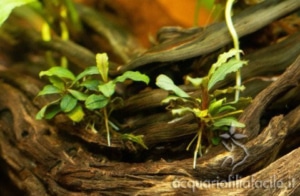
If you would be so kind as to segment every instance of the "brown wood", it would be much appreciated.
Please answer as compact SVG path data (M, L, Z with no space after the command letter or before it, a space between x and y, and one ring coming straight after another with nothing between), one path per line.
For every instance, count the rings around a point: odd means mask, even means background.
M116 121L122 130L138 135L143 135L148 151L133 143L117 137L112 137L112 146L108 147L105 135L88 131L83 124L74 124L61 114L51 121L39 121L35 119L36 112L47 102L47 98L35 98L44 84L41 80L12 69L0 70L0 158L1 174L6 175L15 187L22 192L17 194L40 195L242 195L300 195L300 151L299 147L300 115L300 98L298 94L300 78L300 32L289 36L283 41L245 55L244 58L249 60L249 64L241 70L249 89L245 94L253 96L253 101L244 111L239 120L247 125L245 129L235 130L248 136L242 140L229 152L222 144L211 148L203 157L198 158L196 170L192 168L192 152L184 150L197 131L199 125L191 113L181 117L173 117L161 102L169 93L153 87L138 93L130 94L124 101L124 106L112 114L112 119ZM129 69L143 69L151 63L158 61L165 62L164 66L171 66L172 62L211 53L229 43L230 38L223 22L207 28L204 34L198 35L177 50L167 49L168 44L159 46L123 66L116 72L116 65L111 69L112 74L120 73ZM272 0L250 8L236 18L236 27L242 37L268 24L272 21L299 8L299 0L290 0L280 1ZM94 56L91 51L75 43L54 38L53 42L41 41L36 32L24 29L24 37L31 47L50 49L66 56L80 68L94 63ZM183 87L193 96L198 96L200 91L184 84ZM222 87L232 83L233 77L229 76L217 86ZM258 78L275 76L278 78L274 81L263 82ZM193 51L198 44L204 44L201 50ZM17 39L20 35L14 30L9 30ZM177 44L185 39L173 40L171 44ZM284 108L292 102L294 107ZM262 20L252 20L259 15ZM163 66L161 64L152 64L154 66ZM123 92L127 88L120 87Z
M295 178L296 187L286 190L282 189L274 190L275 194L284 191L291 193L298 192L299 179L298 160L294 154L299 153L299 149L275 161L285 137L295 131L299 123L299 106L285 117L279 116L272 119L269 124L258 136L244 144L250 156L243 163L233 171L230 165L221 167L222 163L227 156L232 155L236 162L243 160L245 154L240 150L229 152L222 148L213 149L212 153L199 159L196 170L192 169L192 158L176 161L167 162L163 160L154 162L142 163L133 163L111 162L104 156L94 157L86 148L87 143L77 140L67 139L65 135L60 133L63 129L59 130L43 121L36 121L33 116L37 111L36 107L32 105L30 96L25 96L22 90L2 82L1 89L6 93L0 95L1 127L1 156L9 166L10 170L9 175L17 186L21 189L32 194L56 194L61 195L78 191L83 194L90 193L107 193L112 192L125 194L142 193L149 194L150 192L159 194L166 193L191 193L192 189L175 189L171 186L174 180L178 178L185 180L213 180L218 176L221 180L230 174L240 173L247 171L247 176L253 172L253 177L258 181L264 181L274 174L281 180L285 182L289 181L288 172L293 168L292 178ZM300 68L300 56L277 81L290 81L279 83L295 84L300 77L290 77L290 73L300 73L300 72L291 72ZM255 101L245 110L245 114L256 108L261 108L268 103L268 99L261 99L260 105ZM258 189L252 188L248 189L228 189L224 190L246 193L258 192ZM274 90L275 82L256 97L267 97L266 92L270 96L269 91ZM220 193L214 184L208 191L213 194ZM247 182L251 176L246 177L234 182ZM254 121L246 121L246 127L253 127ZM284 86L277 91L285 91ZM228 186L233 183L228 181ZM291 162L290 156L294 157ZM272 96L277 97L274 92ZM48 184L46 188L43 184ZM206 190L201 190L203 194ZM248 130L247 134L252 132Z

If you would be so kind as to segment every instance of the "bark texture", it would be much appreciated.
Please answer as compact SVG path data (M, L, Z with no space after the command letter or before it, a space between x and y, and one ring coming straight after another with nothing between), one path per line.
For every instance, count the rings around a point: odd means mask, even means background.
M106 138L99 134L88 131L80 124L75 125L61 114L51 121L36 121L35 116L39 109L48 102L46 98L35 98L44 84L41 80L14 70L0 70L0 155L1 175L7 176L15 187L23 194L34 195L300 195L300 150L299 146L300 116L299 94L300 70L300 32L288 36L282 41L246 54L244 58L249 60L249 64L241 70L247 89L242 96L253 96L253 101L244 111L239 120L246 125L246 129L237 129L236 133L242 133L248 137L240 141L232 140L227 142L233 147L228 150L221 145L211 148L209 153L198 159L196 169L192 168L193 161L191 153L184 150L198 129L198 125L193 115L189 114L181 117L173 117L161 104L161 100L168 96L168 92L153 88L137 93L128 93L123 106L111 115L120 123L121 128L136 135L143 135L148 151L133 143L117 138L112 138L112 146L108 148ZM204 61L217 50L230 42L230 37L224 23L218 23L189 37L176 39L158 46L123 65L114 64L110 71L112 77L128 70L143 70L151 75L154 69L168 68L173 66L175 61ZM280 1L272 0L250 8L234 19L239 36L243 37L300 8L300 0L290 0ZM75 43L54 38L52 42L43 42L35 32L25 28L22 35L31 46L55 51L67 57L80 68L94 63L94 56L91 51ZM230 75L217 85L219 89L234 82L234 75ZM196 89L183 85L182 87L194 97L201 93ZM84 18L91 27L96 24L88 18ZM21 36L15 30L9 29L17 37ZM205 67L196 63L197 69ZM179 69L183 64L178 63ZM89 11L82 9L84 13ZM254 19L258 17L262 20Z

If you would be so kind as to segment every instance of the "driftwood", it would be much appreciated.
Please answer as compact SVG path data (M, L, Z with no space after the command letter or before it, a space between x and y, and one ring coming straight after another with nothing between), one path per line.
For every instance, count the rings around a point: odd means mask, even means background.
M162 44L148 51L139 57L134 59L125 66L120 66L116 72L119 73L128 70L136 69L138 67L144 66L151 63L157 62L176 61L203 55L210 53L231 42L231 38L225 23L218 23L208 27L202 31L198 32L193 35ZM247 9L234 18L234 25L239 36L239 38L256 31L279 18L300 8L300 2L296 0L286 0L284 1L270 0Z
M167 96L168 92L152 88L128 97L124 102L124 106L111 115L119 124L122 131L144 136L144 142L150 148L146 150L128 141L124 141L117 137L112 139L112 146L108 148L106 138L101 135L87 130L80 124L74 125L61 114L51 121L35 121L35 114L47 102L46 98L35 99L37 94L44 84L38 79L12 70L0 70L0 146L1 172L9 177L14 186L24 194L35 195L230 195L300 195L300 170L299 163L300 151L299 147L300 113L299 96L291 92L299 90L300 72L300 33L289 36L283 41L245 55L245 59L249 59L249 65L241 69L248 90L243 94L254 97L253 101L239 118L246 125L245 129L235 131L248 136L242 141L227 141L233 146L230 151L221 145L211 148L208 153L198 159L196 169L191 168L193 161L191 152L184 151L186 146L197 131L198 126L192 114L174 118L161 104L161 100ZM114 65L111 71L112 75L131 69L144 69L155 62L165 62L156 66L169 66L168 62L198 57L212 52L222 47L230 42L230 37L223 22L212 26L192 37L175 40L155 47L139 57L122 66ZM272 0L248 9L234 20L240 36L245 36L300 7L299 0L276 1ZM25 29L21 34L32 47L39 47L55 51L66 56L79 67L94 64L94 56L91 51L75 43L54 38L51 42L43 42L37 35L36 31ZM294 107L268 116L266 111L278 103L281 105L288 104L291 100L295 101ZM222 87L232 83L233 77L229 76L217 86ZM182 86L193 96L200 95L197 90L188 86ZM259 78L269 77L270 71L277 79L264 82ZM17 37L22 36L13 29L7 30ZM205 45L199 50L194 49L199 43ZM91 26L96 25L86 17L86 22ZM169 45L176 45L176 49L169 49ZM122 59L126 62L128 57L124 54ZM253 20L259 15L262 20ZM254 78L259 83L252 83ZM181 42L185 43L178 47Z
M212 154L199 158L196 170L192 168L192 158L168 162L164 160L142 163L135 163L113 162L107 159L107 149L94 149L97 153L93 155L89 149L95 146L79 140L69 138L63 133L64 129L58 130L44 121L37 121L33 118L38 108L31 103L34 89L25 94L26 87L20 88L8 84L3 81L0 85L5 94L1 94L0 100L1 144L1 155L9 167L8 175L20 189L31 194L46 194L57 195L88 193L110 194L113 190L115 194L129 195L134 194L140 195L161 194L182 194L203 193L217 194L229 192L248 194L270 193L277 194L295 194L299 192L299 165L298 160L299 148L277 160L276 159L286 137L299 131L299 115L300 107L296 108L287 115L273 117L268 126L256 137L244 144L249 156L244 160L245 154L240 148L230 152L222 148L214 149ZM255 101L261 97L270 97L269 92L278 89L275 82L259 94L254 101L245 112L252 114L252 108L260 108L269 103L264 98L259 102ZM300 71L292 72L300 68L300 56L278 80L292 85L299 82L300 77L289 77L291 72L300 74ZM228 155L234 157L234 162L244 162L233 170L230 164L221 164ZM269 183L274 187L274 182L269 182L270 178L280 184L280 188L259 188L261 182ZM210 188L205 189L195 183L208 182L217 180L225 184L209 184ZM232 175L248 175L243 178L225 183L226 177ZM247 127L253 127L252 123L256 121L245 121ZM248 188L241 187L237 188L233 186L246 186L249 182L254 183ZM39 84L32 79L24 78L22 80L32 80L30 85ZM218 186L227 186L232 188L219 190ZM287 88L278 88L284 92ZM261 113L262 109L257 111ZM250 129L247 133L251 133Z
M212 25L201 31L196 31L196 34L185 37L179 38L169 42L161 44L148 50L147 52L133 59L125 65L119 65L112 62L110 71L111 75L116 75L126 71L139 68L140 69L149 64L153 63L178 61L190 58L197 57L214 52L232 41L227 28L225 22L221 22ZM239 37L242 37L258 30L276 20L300 8L300 2L297 0L287 0L283 1L275 0L269 0L262 3L244 10L243 12L234 17L234 23ZM95 64L94 54L90 50L72 42L62 40L55 36L51 42L46 42L41 39L38 32L36 32L30 27L22 25L23 21L19 21L16 25L20 25L22 27L22 31L15 28L8 28L7 31L19 39L24 40L27 45L35 47L39 47L45 50L52 50L58 52L62 55L66 56L69 60L79 67L83 68ZM83 17L87 24L100 33L106 35L107 31L101 33L99 27L103 25L102 21L95 19L93 24L91 24L90 20ZM126 43L125 39L129 39L125 37L122 43ZM87 10L83 9L86 16L87 14ZM119 35L115 39L121 39ZM122 56L130 56L122 53ZM129 57L121 57L120 58L126 59ZM95 13L89 13L93 16ZM260 17L260 21L256 19Z

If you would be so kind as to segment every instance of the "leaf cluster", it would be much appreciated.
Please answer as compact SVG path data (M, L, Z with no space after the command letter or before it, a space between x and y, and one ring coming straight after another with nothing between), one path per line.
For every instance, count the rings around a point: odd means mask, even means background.
M108 74L109 66L107 54L96 54L96 66L92 66L87 68L82 72L76 76L68 69L63 67L53 67L48 70L40 72L39 77L47 76L51 84L47 85L39 92L38 96L47 95L58 95L56 99L43 107L36 116L37 119L51 119L56 115L60 113L65 113L73 122L79 122L85 117L85 110L93 111L100 110L108 106L113 101L112 98L115 92L115 87L118 82L123 82L128 79L135 81L139 81L149 84L149 78L145 75L138 72L129 71L111 80L109 79Z
M114 108L113 106L114 101L119 100L121 97L114 97L116 86L117 83L122 82L121 83L128 79L135 81L139 81L148 84L149 82L149 77L139 72L129 71L125 72L124 74L113 79L109 79L109 63L107 53L96 54L96 66L92 66L87 68L76 76L68 69L64 67L53 67L48 70L40 72L40 77L47 76L51 84L46 85L39 93L38 96L49 95L56 96L55 100L44 106L36 115L36 119L51 119L59 113L64 113L74 122L79 122L83 120L87 112L94 112L98 117L102 117L102 126L104 126L107 133L108 146L110 146L110 126L115 127L109 120L110 114ZM122 138L127 139L140 144L145 148L147 148L141 138L143 136L123 135ZM90 126L92 130L96 130L94 127L95 122L90 123L86 126Z

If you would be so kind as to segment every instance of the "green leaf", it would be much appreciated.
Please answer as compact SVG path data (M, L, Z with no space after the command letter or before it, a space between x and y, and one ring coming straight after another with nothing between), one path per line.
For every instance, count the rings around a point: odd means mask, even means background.
M87 99L89 95L86 94L76 90L70 89L66 90L74 97L78 100L83 101L85 101Z
M193 110L192 110L195 115L199 118L202 119L207 117L208 115L208 110L201 110L198 108L193 108Z
M48 78L49 80L52 84L52 85L56 87L62 91L64 91L65 87L65 82L60 78L56 76L51 76Z
M143 137L145 136L141 135L136 136L132 134L122 134L122 139L124 139L129 140L138 144L142 146L143 148L148 149L148 148L145 144L143 140Z
M192 83L193 86L198 87L202 84L203 84L203 81L204 83L206 79L207 81L207 77L201 78L193 78L189 76L188 75L186 79L191 83Z
M247 63L247 61L238 60L234 58L232 59L231 59L227 62L223 64L213 73L209 79L208 86L208 90L209 90L218 82L224 79L226 75L232 72L234 72L238 71L241 67Z
M181 115L191 112L195 112L191 109L186 107L183 108L173 109L171 111L173 115L177 115L175 114L180 115Z
M217 112L221 107L226 100L226 98L222 98L224 99L216 100L212 100L209 105L208 111L212 116L217 113Z
M238 122L236 118L232 117L224 117L224 118L216 120L213 124L215 127L230 126L232 126L242 128L243 128L246 126L242 123Z
M89 90L94 91L98 91L98 86L100 85L100 81L96 79L89 79L91 80L87 80L81 83L80 86L82 86L88 89Z
M217 62L212 65L209 71L208 75L209 79L211 76L215 71L215 70L228 61L228 59L229 59L237 54L242 52L241 50L237 50L233 48L234 49L230 49L229 51L219 55L218 58Z
M64 78L72 80L75 80L75 76L74 75L71 71L66 68L62 67L53 67L48 70L46 71L41 71L39 75L40 77L45 76L56 76L60 78Z
M106 97L110 97L114 94L115 90L115 83L112 81L107 82L109 83L102 84L98 86L98 90L103 93Z
M172 101L177 101L178 100L183 102L187 102L189 100L176 96L170 96L166 97L165 99L163 99L161 103L166 104Z
M228 87L225 89L217 89L213 92L213 96L215 97L223 94L229 94L235 92L236 88L231 86L232 87Z
M96 62L98 70L98 72L99 72L101 76L103 81L106 82L108 81L108 76L109 66L108 57L106 53L98 54L100 53L96 54Z
M49 105L44 105L46 106L42 107L36 115L35 118L38 120L40 120L44 118L46 110L48 106Z
M52 85L45 85L47 86L43 86L45 87L39 92L37 96L45 95L50 94L58 94L62 93L62 91L56 87Z
M61 112L61 110L59 106L60 105L54 104L56 105L51 105L48 107L46 112L44 118L48 120L48 119L52 119L54 117L59 113Z
M221 142L221 138L219 137L213 137L211 140L213 145L217 145Z
M77 105L73 110L65 114L74 122L79 122L84 118L85 114L81 106L82 105Z
M148 76L137 71L128 71L123 74L124 75L119 76L113 80L116 82L123 82L127 79L130 79L134 81L138 81L143 82L147 84L148 84L150 80Z
M224 105L226 106L222 106L222 107L218 109L217 113L225 112L234 111L236 110L236 108L230 105Z
M36 114L36 118L37 120L46 119L51 119L60 112L61 112L60 106L57 104L49 103L51 104L49 104L45 106Z
M168 91L173 91L177 96L182 97L190 97L189 95L177 86L174 83L168 76L162 74L158 76L156 80L156 85L161 88Z
M73 95L67 94L63 96L60 102L60 107L62 111L67 113L68 112L69 112L75 108L77 104L77 99L72 96Z
M87 76L94 75L98 75L99 73L98 69L96 66L92 66L87 68L82 72L75 78L74 83L75 83L81 79Z
M94 94L90 95L86 100L85 103L85 107L90 110L100 109L103 108L108 104L109 100L108 98L102 95L99 95Z
M17 7L20 6L36 1L37 0L1 0L0 5L0 25L1 27L4 22L9 16L12 10Z

